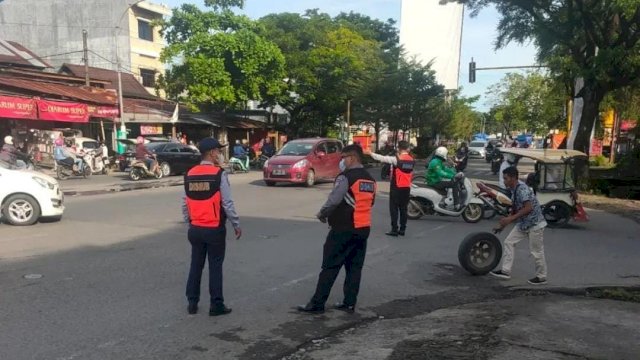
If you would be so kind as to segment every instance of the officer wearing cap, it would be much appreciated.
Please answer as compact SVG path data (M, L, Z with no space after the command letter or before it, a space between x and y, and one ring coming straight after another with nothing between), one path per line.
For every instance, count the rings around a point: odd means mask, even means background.
M242 233L239 221L231 195L231 190L227 174L219 165L220 149L226 146L219 143L215 138L205 138L200 142L199 147L203 162L192 168L184 177L185 196L183 207L184 220L189 223L188 239L192 247L191 263L186 290L189 314L197 314L200 295L200 284L205 261L208 257L209 267L210 316L224 315L230 313L232 309L225 307L223 295L222 268L225 255L226 237L226 219L230 221L235 231L236 239L240 239Z

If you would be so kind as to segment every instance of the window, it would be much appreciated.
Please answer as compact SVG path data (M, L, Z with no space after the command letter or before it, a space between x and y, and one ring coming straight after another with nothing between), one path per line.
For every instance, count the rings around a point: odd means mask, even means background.
M180 147L180 153L195 154L194 149L193 149L188 146L184 146Z
M321 152L327 153L327 143L321 143L319 144L318 144L315 151L316 153Z
M142 80L142 82L143 86L148 87L154 87L155 85L155 70L147 69L140 69L140 73Z
M165 146L164 151L165 152L177 153L180 152L180 149L178 145L174 144L169 144Z
M153 28L150 24L149 22L142 20L138 19L138 34L139 38L144 40L153 41Z
M338 152L338 143L334 142L328 142L327 145L327 152L328 154L332 154Z

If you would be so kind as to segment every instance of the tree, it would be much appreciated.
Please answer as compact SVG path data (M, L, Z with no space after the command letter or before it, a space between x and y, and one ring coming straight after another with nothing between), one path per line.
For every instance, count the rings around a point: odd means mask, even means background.
M172 18L162 24L162 31L168 44L162 53L162 60L173 65L161 82L169 97L180 101L194 108L221 110L236 108L243 108L247 101L269 98L281 93L285 85L284 57L276 45L260 35L261 30L258 23L246 17L234 14L229 8L244 5L242 0L207 0L206 5L211 7L213 11L202 11L193 5L186 4L174 10Z
M502 16L499 22L496 49L501 48L511 42L525 43L533 40L537 47L539 60L548 64L553 72L572 79L583 78L584 86L579 90L578 97L584 100L579 128L574 144L575 149L588 153L590 146L590 136L602 101L609 92L631 86L637 86L640 78L640 0L441 0L441 3L454 2L463 3L471 9L472 15L476 15L482 8L494 4Z
M482 114L474 110L472 104L478 101L479 96L471 97L466 97L462 96L457 93L453 93L450 102L445 106L449 115L446 117L446 121L442 130L442 134L452 139L470 139L474 133L481 131Z

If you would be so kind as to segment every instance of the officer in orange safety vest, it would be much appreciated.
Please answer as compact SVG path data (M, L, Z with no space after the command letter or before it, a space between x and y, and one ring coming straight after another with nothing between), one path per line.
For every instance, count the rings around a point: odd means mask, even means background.
M410 190L412 182L412 176L415 165L415 161L409 153L410 145L407 141L400 141L398 144L398 152L397 156L385 156L374 153L367 149L364 153L371 156L374 160L392 165L390 177L390 200L389 198L391 221L391 231L386 233L386 235L395 237L405 235L407 220L407 210L410 197Z
M330 229L325 241L323 255L322 270L319 276L315 293L307 304L298 306L298 311L314 314L323 313L332 287L341 268L345 267L344 297L342 302L334 305L333 309L354 313L360 286L361 274L365 258L367 242L370 233L372 208L375 200L376 182L363 167L362 162L363 151L359 145L350 145L343 148L341 156L340 168L341 172L335 180L334 187L327 200L317 215L318 219L324 223L328 222Z
M185 221L189 223L188 238L192 248L191 257L191 263L186 290L189 314L197 314L200 295L200 286L203 267L207 257L209 262L209 268L210 316L226 315L232 310L224 305L222 281L222 267L225 256L226 240L226 219L230 221L234 228L236 239L240 239L242 233L238 217L233 202L227 173L217 165L222 164L220 150L227 145L222 145L214 138L205 138L199 144L199 148L202 158L202 162L191 169L184 177L185 197L182 210Z

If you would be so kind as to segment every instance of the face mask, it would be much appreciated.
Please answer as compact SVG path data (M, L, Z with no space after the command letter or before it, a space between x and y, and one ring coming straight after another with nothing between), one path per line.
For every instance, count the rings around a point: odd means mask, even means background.
M346 170L346 166L345 161L346 160L342 159L341 160L339 163L339 168L341 172L344 172Z

